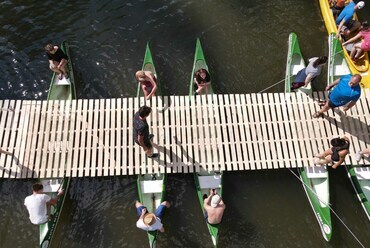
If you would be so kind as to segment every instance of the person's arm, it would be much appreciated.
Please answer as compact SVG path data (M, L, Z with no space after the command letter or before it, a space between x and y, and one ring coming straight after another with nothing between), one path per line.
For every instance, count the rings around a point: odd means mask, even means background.
M144 217L146 213L146 208L143 208L139 219L144 219Z
M328 85L327 87L326 85L325 91L328 91L339 83L340 79L339 77L338 79L336 79L333 83Z
M361 33L358 33L358 34L348 40L344 42L343 43L344 46L350 43L352 43L352 42L357 40L361 38L362 34L361 36Z
M345 19L342 19L342 20L338 26L336 36L338 39L340 31L345 22Z
M306 86L311 82L312 78L312 73L310 73L306 76L305 83L304 87L308 87Z
M62 190L61 189L58 193L56 198L51 198L49 202L51 204L55 206L57 203L60 197L63 195L64 191Z
M152 75L152 73L147 74L145 75L149 78L149 82L150 81L152 85L152 89L150 94L148 95L146 99L148 100L149 99L154 95L155 95L155 93L157 89L157 85Z
M346 111L353 107L356 103L356 101L352 101L348 103L343 109L345 111Z
M334 164L333 164L332 168L335 169L344 162L345 158L348 153L348 152L347 150L343 156L338 156L340 157L338 162L337 162Z
M59 64L57 68L59 69L63 67L68 61L67 60L63 58Z
M163 226L158 230L163 233L165 232L165 230Z

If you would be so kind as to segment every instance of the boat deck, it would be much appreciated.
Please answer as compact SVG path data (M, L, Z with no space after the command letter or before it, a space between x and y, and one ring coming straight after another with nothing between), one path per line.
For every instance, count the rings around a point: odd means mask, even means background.
M0 101L0 128L0 147L14 153L14 157L0 153L0 178L56 178L64 175L72 177L130 175L162 172L173 173L190 173L201 169L230 171L290 168L312 165L314 155L328 148L330 138L346 135L351 138L350 156L347 156L346 163L358 164L354 159L355 152L370 145L369 127L370 123L370 97L369 90L364 90L360 101L346 114L339 110L329 111L325 118L313 119L312 114L319 108L315 100L319 97L324 100L324 94L320 92L312 97L297 93L236 94L189 97L185 96L154 97L148 105L152 106L153 111L148 121L154 136L155 147L160 153L159 159L147 159L141 148L134 143L132 125L134 113L139 109L141 98L97 99L88 99L65 101L34 101L8 100ZM361 164L370 162L363 160Z

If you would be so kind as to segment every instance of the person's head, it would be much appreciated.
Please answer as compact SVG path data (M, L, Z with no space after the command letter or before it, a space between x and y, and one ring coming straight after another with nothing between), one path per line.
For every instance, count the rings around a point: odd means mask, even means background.
M318 56L318 60L317 58L313 65L315 68L319 65L324 64L327 62L328 58L327 56L320 56L319 58Z
M369 29L369 25L367 21L365 21L361 23L361 30L365 30Z
M201 79L205 80L207 76L207 71L205 69L201 69L197 71L197 77L198 75Z
M365 2L363 1L358 2L355 6L356 11L357 10L361 9L365 6Z
M137 81L141 82L145 81L146 77L146 75L144 71L140 70L136 72L135 76Z
M139 116L142 118L146 118L150 114L152 110L151 107L144 105L145 106L140 107L139 112Z
M352 87L356 86L360 83L362 78L361 75L357 74L356 74L352 76L349 82L349 86Z
M41 193L43 189L43 185L40 183L36 183L34 184L33 184L32 188L33 192L37 193Z
M152 213L147 213L144 217L143 221L145 225L149 226L153 225L156 221L156 216Z
M54 51L54 45L52 44L47 44L44 48L46 52L51 53L55 52Z
M216 194L212 196L211 203L211 207L216 208L220 202L221 201L221 197L217 194Z
M330 142L333 147L342 147L346 145L347 143L348 142L349 142L347 137L338 138L340 137L336 138L333 138Z

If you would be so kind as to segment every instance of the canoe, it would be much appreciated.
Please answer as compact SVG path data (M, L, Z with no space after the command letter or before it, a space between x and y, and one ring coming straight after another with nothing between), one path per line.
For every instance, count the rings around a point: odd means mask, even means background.
M351 164L346 164L345 167L349 178L359 200L369 220L370 220L370 205L369 201L370 197L370 167L363 167L355 166ZM339 40L336 38L333 32L329 37L329 54L328 63L329 67L328 76L328 82L332 83L336 79L342 76L350 73L349 67L345 59L342 47Z
M161 94L160 92L159 81L157 75L152 57L151 51L149 45L149 43L147 43L144 58L142 69L144 71L150 71L153 73L157 80L157 90L156 95L160 95ZM144 97L144 93L142 90L141 85L142 84L138 83L137 93L137 97Z
M286 66L285 83L285 92L287 93L291 92L291 87L295 77L300 70L304 68L305 68L305 64L300 48L297 36L293 31L289 36L288 45L288 49ZM301 87L297 90L307 94L311 94L312 93L311 83L306 87Z
M194 173L195 184L199 201L203 214L205 214L205 210L203 206L203 195L206 194L208 195L210 189L216 189L216 191L222 198L222 172L208 171L202 170L202 171ZM190 80L189 89L189 94L191 97L194 93L194 75L196 71L203 68L209 71L204 55L203 50L201 46L200 40L198 37L196 44L195 54L194 59L193 67ZM211 225L206 222L214 247L217 247L218 239L218 225ZM213 94L212 83L208 89L208 94Z
M332 229L330 212L329 201L329 179L327 170L325 166L320 167L310 167L298 168L298 172L304 189L312 209L318 222L325 240L329 241L332 234ZM291 33L289 37L288 51L286 69L285 93L290 93L291 82L298 71L304 67L304 62L302 54L300 50L298 39L296 33ZM297 93L300 94L310 94L313 90L310 88L306 88L300 87Z
M72 62L71 57L69 53L69 47L67 42L63 40L60 47L64 53L68 56L69 59L67 65L67 71L69 75L69 77L67 80L64 76L62 80L57 79L59 78L58 77L57 73L53 72L51 81L48 94L47 100L70 100L75 99L76 95L75 92L75 82L74 78Z
M164 201L165 193L166 174L154 174L152 175L139 175L137 181L138 192L140 201L146 207L148 212L152 213L156 210L160 203ZM158 231L147 231L148 238L149 242L151 248L156 247L156 243ZM162 221L163 224L163 220Z
M345 58L349 66L350 70L352 74L360 74L362 77L362 81L361 81L364 87L369 88L370 88L370 73L369 58L368 53L365 53L365 56L364 56L355 63L353 61L350 57L350 55L344 47L343 49ZM324 20L325 25L329 35L332 33L336 33L337 31L337 27L333 16L329 5L328 0L319 0L321 12ZM357 16L355 15L354 19L357 19Z
M195 90L194 87L194 73L200 69L206 69L209 73L209 71L204 55L203 50L201 46L200 40L201 39L197 38L196 45L194 60L192 72L190 80L189 89L189 94L190 96L194 95ZM213 94L213 90L212 85L211 83L208 87L208 94Z
M39 226L40 236L40 248L45 248L50 247L55 229L56 229L64 203L66 197L70 182L70 178L66 177L62 179L46 179L40 180L44 187L44 193L49 195L53 198L57 198L58 190L61 189L64 191L64 194L59 198L56 206L51 206L50 210L51 220L46 223Z
M220 172L212 172L203 171L195 173L194 172L194 176L197 193L200 204L201 205L202 213L205 214L205 210L203 204L204 201L203 196L205 194L209 195L210 188L211 189L215 189L218 194L222 199L222 186L223 180L222 173ZM214 225L207 222L206 222L214 247L217 247L218 241L218 224Z

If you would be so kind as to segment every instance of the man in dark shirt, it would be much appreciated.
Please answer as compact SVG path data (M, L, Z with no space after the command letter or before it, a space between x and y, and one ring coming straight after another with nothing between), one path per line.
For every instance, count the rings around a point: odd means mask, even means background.
M144 150L144 151L149 158L154 158L158 157L158 153L153 153L153 147L151 141L151 140L154 136L153 134L149 134L149 127L147 122L146 119L148 117L152 110L149 106L144 106L140 107L139 111L135 113L134 118L133 127L134 125L134 137L135 143L136 143L141 146Z
M62 49L57 46L55 46L51 44L47 44L44 48L47 54L49 62L49 68L53 71L59 74L58 77L59 80L62 80L63 76L63 74L67 80L68 76L66 69L66 66L68 62L68 57L62 50Z

